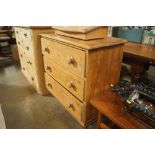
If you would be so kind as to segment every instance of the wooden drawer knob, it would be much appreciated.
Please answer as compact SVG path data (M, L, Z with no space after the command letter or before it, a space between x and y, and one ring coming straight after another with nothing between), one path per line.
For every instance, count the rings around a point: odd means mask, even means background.
M25 71L25 67L21 68Z
M34 77L31 77L31 80L34 81Z
M50 49L47 47L45 47L44 51L49 54L50 53Z
M70 88L74 87L74 82L73 81L69 81L67 84L68 87Z
M68 64L73 64L74 63L74 59L71 55L71 57L68 57L67 60Z
M17 34L20 32L16 31Z
M47 84L48 87L52 88L52 85L49 81Z
M47 64L46 69L47 71L48 69L51 73L52 70L49 64L48 66Z
M18 41L19 46L20 45L20 41Z
M21 59L23 57L22 53L21 55L20 53Z
M68 108L72 108L73 106L74 105L70 102L68 102L67 105Z

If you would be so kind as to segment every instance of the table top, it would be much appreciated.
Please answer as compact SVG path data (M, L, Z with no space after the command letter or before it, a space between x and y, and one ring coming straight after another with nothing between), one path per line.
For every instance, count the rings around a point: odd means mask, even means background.
M127 42L124 47L124 52L125 56L131 56L137 58L141 58L146 59L154 62L152 63L155 63L155 46L140 44L139 43Z
M99 111L110 119L117 125L122 128L129 129L133 129L138 128L143 129L148 128L152 128L151 126L138 119L129 113L123 110L122 107L123 107L122 104L123 104L121 99L119 95L117 93L113 93L113 92L106 90L108 91L105 91L101 94L98 95L91 100L91 105L97 109Z
M52 33L50 34L41 34L41 36L46 38L49 39L55 40L60 42L64 42L68 44L70 44L74 46L88 50L91 50L104 47L113 46L121 44L125 44L123 43L128 42L124 39L116 38L112 37L108 37L103 39L98 39L90 40L86 41L82 40L69 37L58 35Z

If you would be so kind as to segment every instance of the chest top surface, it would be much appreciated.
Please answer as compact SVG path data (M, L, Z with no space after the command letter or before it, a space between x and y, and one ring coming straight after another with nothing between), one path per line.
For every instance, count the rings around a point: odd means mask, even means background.
M68 37L54 34L50 33L52 34L41 34L41 37L54 40L60 42L61 42L82 48L88 50L98 49L99 48L113 46L123 44L128 41L123 39L111 37L109 37L102 39L89 40L87 41L82 40Z

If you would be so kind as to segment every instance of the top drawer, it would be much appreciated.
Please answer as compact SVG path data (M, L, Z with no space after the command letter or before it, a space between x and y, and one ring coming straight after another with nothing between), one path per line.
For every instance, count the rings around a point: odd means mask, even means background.
M15 27L15 31L16 37L18 40L22 40L24 42L29 42L33 39L30 38L32 38L32 34L31 29L22 28L20 27Z
M84 77L85 75L85 52L81 50L65 45L61 43L43 38L41 39L42 47L42 53L45 55L50 57L52 61L56 62L58 64L65 69L81 77Z
M21 36L23 40L24 41L28 41L28 42L32 40L31 37L31 29L25 29L23 28L21 29L22 33L21 31Z

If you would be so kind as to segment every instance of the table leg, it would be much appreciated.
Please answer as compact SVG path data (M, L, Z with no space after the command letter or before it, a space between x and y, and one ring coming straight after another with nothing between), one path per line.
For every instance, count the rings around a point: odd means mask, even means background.
M145 72L149 69L149 65L142 62L136 62L129 64L131 65L132 73L132 80L133 82L140 78L143 74L144 75Z
M102 121L102 113L100 112L98 112L98 117L97 124L99 129L101 129L100 124Z
M131 66L132 72L132 73L131 77L132 75L131 79L133 83L134 82L138 79L143 75L144 75L144 74L149 68L149 64L144 61L138 59L130 58L125 58L124 56L123 61L123 62Z

